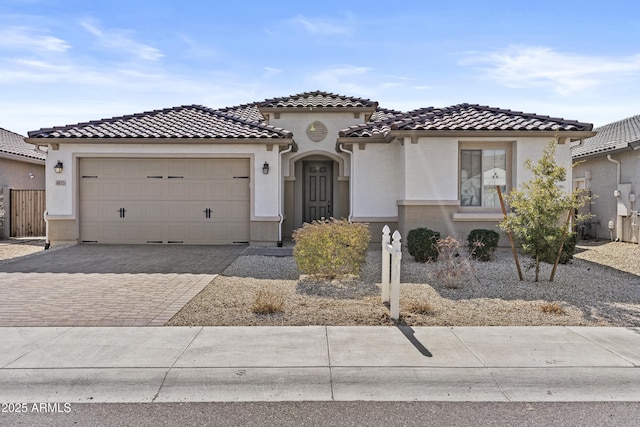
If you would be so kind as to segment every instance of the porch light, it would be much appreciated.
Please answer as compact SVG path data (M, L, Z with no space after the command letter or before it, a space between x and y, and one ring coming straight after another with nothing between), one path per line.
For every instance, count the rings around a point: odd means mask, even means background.
M266 162L265 162L262 168L263 174L268 174L269 172L270 167L268 163Z
M63 163L60 161L58 161L54 167L54 171L57 173L61 173L63 169Z

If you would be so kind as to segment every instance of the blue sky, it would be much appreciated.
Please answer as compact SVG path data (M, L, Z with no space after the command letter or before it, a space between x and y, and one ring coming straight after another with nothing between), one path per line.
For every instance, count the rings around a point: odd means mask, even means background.
M0 0L0 127L25 135L30 130L188 104L199 104L217 108L309 91L319 90L377 100L381 106L405 111L421 107L442 107L466 102L589 122L598 126L640 113L640 2L632 1L439 1L312 1L80 0Z

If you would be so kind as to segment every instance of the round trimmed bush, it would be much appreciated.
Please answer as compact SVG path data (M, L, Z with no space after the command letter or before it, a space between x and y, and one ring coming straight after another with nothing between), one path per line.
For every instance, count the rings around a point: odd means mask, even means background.
M413 257L415 261L420 262L435 261L438 257L438 250L437 243L440 238L440 233L426 228L418 228L416 229L410 230L407 236L407 245L409 253Z
M485 229L474 229L469 234L467 238L469 252L472 258L482 261L488 261L492 258L493 254L497 247L500 236L499 233L493 230Z

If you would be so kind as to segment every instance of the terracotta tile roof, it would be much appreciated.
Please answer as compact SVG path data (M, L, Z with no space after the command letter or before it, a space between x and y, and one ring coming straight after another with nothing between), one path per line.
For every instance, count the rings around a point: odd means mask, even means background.
M268 99L257 104L259 108L317 108L377 108L378 103L372 100L346 96L320 91L315 91L311 92L306 92L290 96Z
M266 124L265 120L255 103L251 104L246 104L218 109L216 111L223 113L223 114L238 118L249 122L256 123L261 123Z
M312 91L284 97L268 99L261 102L221 108L216 110L196 105L177 107L125 116L45 129L29 132L31 138L220 138L229 139L258 138L263 139L292 137L291 132L267 124L260 110L265 109L311 108L326 109L366 109L372 113L369 121L340 131L340 137L384 137L394 130L473 131L591 131L592 124L471 104L461 104L445 108L428 107L404 113L378 107L378 103L367 99L357 98L319 91Z
M399 118L405 116L406 113L404 113L392 110L384 110L379 112L380 108L373 114L370 122L360 124L352 126L339 132L339 136L344 137L375 137L387 135L391 130L392 124Z
M151 111L142 113L52 128L46 128L28 133L30 138L182 138L199 139L203 138L234 139L256 138L263 139L271 139L292 138L291 132L279 128L245 120L203 106L191 105Z
M0 154L5 153L10 155L14 155L32 159L40 160L44 161L46 155L43 151L38 151L35 146L25 142L23 136L13 132L0 128Z
M371 116L370 121L372 122L381 120L385 120L402 114L405 114L401 112L396 110L387 109L379 107L375 110L375 111Z
M341 136L352 137L368 137L385 134L393 130L476 131L588 131L592 130L592 124L539 115L472 104L460 104L445 108L424 108L391 117L380 121L358 126L352 127L341 132Z
M597 135L586 139L579 145L572 147L572 158L578 158L600 153L605 154L612 151L626 148L632 144L636 145L640 144L640 115L637 115L596 128Z

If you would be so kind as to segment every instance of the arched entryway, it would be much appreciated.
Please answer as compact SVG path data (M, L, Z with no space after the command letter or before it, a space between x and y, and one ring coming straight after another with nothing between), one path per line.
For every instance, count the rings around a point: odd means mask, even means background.
M284 207L283 238L290 238L293 231L303 225L303 223L323 218L347 218L349 214L349 177L345 175L345 159L338 155L324 152L308 152L289 158L289 167L290 175L284 177Z

